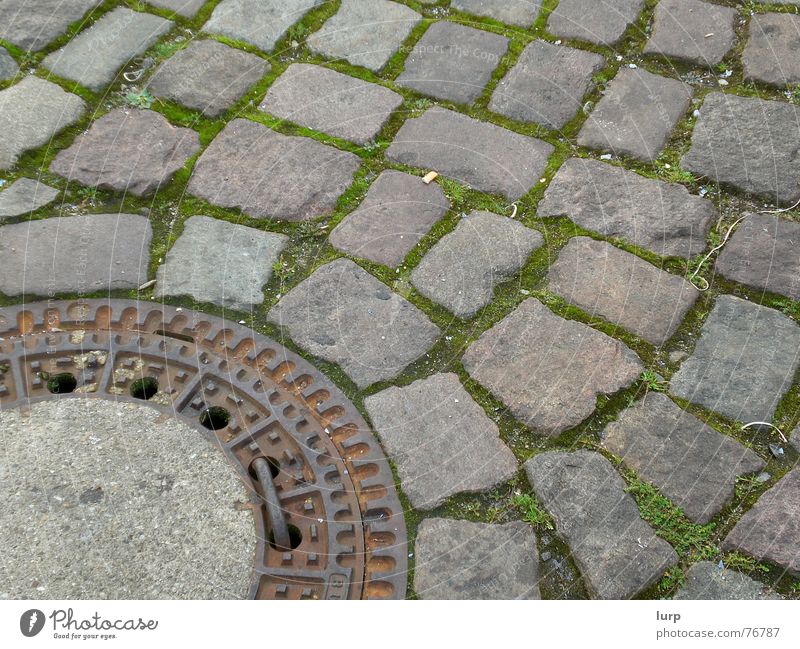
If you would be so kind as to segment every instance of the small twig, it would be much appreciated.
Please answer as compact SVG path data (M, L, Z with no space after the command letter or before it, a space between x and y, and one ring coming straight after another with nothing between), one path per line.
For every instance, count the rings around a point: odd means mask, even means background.
M766 426L777 431L779 435L784 443L788 443L788 440L780 429L769 422L755 421L746 424L742 426L741 430L745 430L751 426Z
M709 260L712 255L723 247L727 242L734 228L748 216L744 215L732 224L727 231L721 243L710 251L702 260L693 274L689 277L689 281L694 285L697 290L704 292L710 288L708 281L702 277L697 278L705 282L705 287L701 288L694 283L694 280L702 270L702 266ZM795 204L789 207L775 210L765 210L757 212L759 214L775 214L784 213L800 207L800 199Z
M795 204L790 207L781 209L773 210L769 210L758 212L761 214L775 214L787 212L792 210L800 206L800 199Z
M705 288L701 288L695 284L693 280L698 276L703 266L714 254L716 252L724 247L728 240L733 230L739 223L749 216L745 215L735 221L728 229L721 243L716 246L702 259L694 273L689 277L689 281L693 284L698 291L704 292L710 288L708 281L705 278L699 277L705 284Z

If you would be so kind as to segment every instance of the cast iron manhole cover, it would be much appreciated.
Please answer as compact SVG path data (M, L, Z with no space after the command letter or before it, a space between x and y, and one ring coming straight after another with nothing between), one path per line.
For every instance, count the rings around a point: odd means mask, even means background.
M50 398L103 398L144 403L182 418L217 443L247 486L256 527L256 552L250 596L259 599L355 599L404 598L406 590L407 554L405 524L389 464L363 418L336 386L305 360L265 336L213 316L172 307L122 300L37 303L0 309L0 410L18 408Z

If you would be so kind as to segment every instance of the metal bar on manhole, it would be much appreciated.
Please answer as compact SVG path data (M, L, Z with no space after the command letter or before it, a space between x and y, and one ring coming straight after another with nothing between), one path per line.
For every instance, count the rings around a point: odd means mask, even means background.
M268 462L264 457L253 460L253 467L259 481L266 506L266 510L275 545L287 550L291 548L289 530L276 492Z

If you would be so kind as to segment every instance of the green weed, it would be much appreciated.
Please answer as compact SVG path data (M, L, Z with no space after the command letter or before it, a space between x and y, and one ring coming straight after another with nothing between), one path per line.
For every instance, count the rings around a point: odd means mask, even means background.
M538 528L548 530L554 530L554 525L552 519L548 513L541 507L535 497L529 494L521 494L513 497L513 503L521 513L525 521Z
M662 377L661 377L655 372L651 370L645 370L641 375L640 379L649 391L663 392L666 388L666 383Z
M622 469L628 483L626 490L636 499L642 516L655 530L658 535L672 545L680 557L695 560L711 560L718 554L719 550L712 540L716 524L698 525L687 519L682 510L676 506L664 496L650 483L640 480L632 472Z
M155 101L155 98L148 90L144 89L142 90L130 91L125 94L124 98L126 103L137 108L149 109Z

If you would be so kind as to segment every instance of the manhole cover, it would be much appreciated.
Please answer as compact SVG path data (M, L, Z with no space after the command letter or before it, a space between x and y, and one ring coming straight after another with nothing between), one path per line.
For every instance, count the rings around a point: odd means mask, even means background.
M257 599L371 599L404 598L406 590L407 554L405 524L388 462L359 412L330 381L305 360L275 342L248 329L202 313L123 300L71 302L48 302L0 309L0 409L7 411L51 398L105 398L148 405L178 417L216 441L247 488L255 520L256 550L250 596Z

